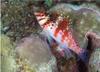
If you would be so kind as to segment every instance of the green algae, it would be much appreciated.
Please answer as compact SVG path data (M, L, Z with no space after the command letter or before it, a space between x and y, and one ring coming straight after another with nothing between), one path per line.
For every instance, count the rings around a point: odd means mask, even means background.
M14 49L13 50L14 46L12 46L12 45L9 38L7 36L3 35L0 36L0 40L1 44L0 42L1 46L0 48L1 52L0 50L1 58L1 71L4 72L16 72L16 63L14 58L15 54L13 53Z
M0 42L1 46L0 48L1 52L0 50L1 58L1 72L14 72L18 71L31 72L36 72L34 67L32 67L27 63L28 62L24 60L20 60L22 58L18 58L15 56L17 56L15 51L15 47L10 40L10 38L5 35L1 34L0 38ZM18 61L19 60L19 63Z
M53 2L52 0L45 0L45 4L49 6L47 7L51 7Z

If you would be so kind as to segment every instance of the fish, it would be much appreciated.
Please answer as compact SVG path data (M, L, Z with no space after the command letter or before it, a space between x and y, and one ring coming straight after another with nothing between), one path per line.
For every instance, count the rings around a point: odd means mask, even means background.
M70 25L72 22L72 20L68 17L70 16L64 17L63 18L62 14L58 14L54 13L54 14L51 18L50 15L48 14L45 13L47 12L40 11L38 12L34 12L35 18L36 16L37 22L38 22L40 26L43 30L44 31L46 36L47 36L48 43L50 47L53 46L53 43L57 45L56 50L57 48L57 51L61 53L62 56L65 56L66 53L67 55L70 54L71 56L71 51L72 51L77 54L77 55L79 58L80 59L85 63L88 63L89 58L88 53L88 51L87 50L80 47L78 43L75 39L73 35L72 29L71 29ZM55 19L51 20L53 19L52 18L57 18Z

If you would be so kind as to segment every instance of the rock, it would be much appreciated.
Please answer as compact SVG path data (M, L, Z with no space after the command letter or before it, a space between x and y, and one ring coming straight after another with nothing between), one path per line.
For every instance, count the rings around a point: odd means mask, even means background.
M89 62L89 72L100 72L100 48L96 48L92 54L91 55Z
M18 55L22 58L27 59L27 60L31 65L36 67L37 71L38 72L52 72L53 68L54 70L56 65L55 62L56 62L55 59L51 53L48 46L45 41L44 41L40 38L38 37L40 36L35 35L31 35L33 36L26 37L19 41L16 47L16 51Z
M88 39L89 43L88 41L88 48L90 51L91 52L89 62L89 67L88 65L89 69L89 72L100 72L100 36L98 35L96 34L98 33L88 32L86 35Z
M88 48L93 51L94 50L97 48L100 48L100 35L97 35L97 33L92 32L88 32L87 31L86 36L88 40Z
M49 49L49 48L46 43L39 38L39 36L32 36L24 38L17 44L16 50L20 56L23 56L21 57L29 59L31 63L37 63L35 64L43 62L48 62L50 59L51 55Z

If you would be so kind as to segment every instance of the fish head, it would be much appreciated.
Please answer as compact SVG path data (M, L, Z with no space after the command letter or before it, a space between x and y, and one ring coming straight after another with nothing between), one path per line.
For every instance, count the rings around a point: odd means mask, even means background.
M44 12L40 12L42 11L38 12L35 12L34 15L35 15L38 22L42 29L43 27L44 29L44 24L49 20L49 16Z

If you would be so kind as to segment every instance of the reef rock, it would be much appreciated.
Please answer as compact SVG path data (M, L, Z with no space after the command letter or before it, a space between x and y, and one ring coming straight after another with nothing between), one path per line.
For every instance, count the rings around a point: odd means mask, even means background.
M48 46L45 41L43 41L40 37L36 35L31 35L33 36L26 37L19 41L16 47L16 51L18 55L22 58L27 59L27 60L31 65L36 67L37 71L36 69L36 72L53 72L51 71L56 70L56 64L54 63L56 63L55 59L51 53Z
M100 35L97 35L97 33L90 32L89 31L86 35L89 41L88 43L88 47L86 48L90 48L91 55L90 56L89 63L89 67L88 65L89 69L89 72L100 72Z

